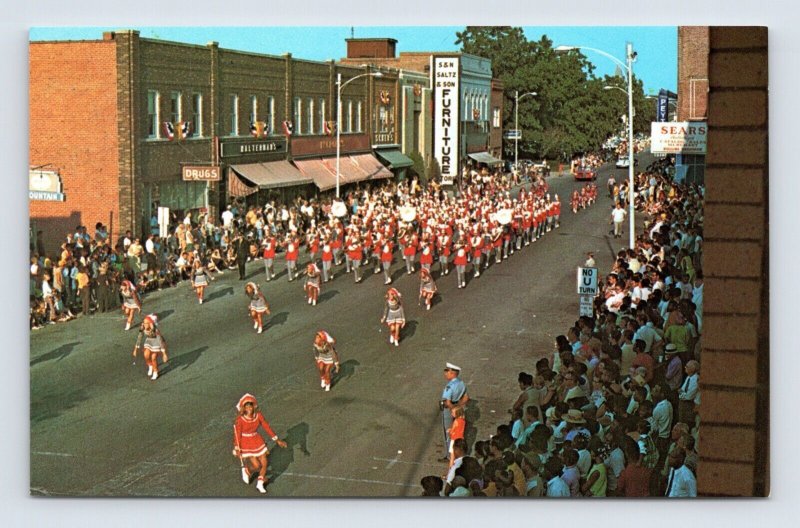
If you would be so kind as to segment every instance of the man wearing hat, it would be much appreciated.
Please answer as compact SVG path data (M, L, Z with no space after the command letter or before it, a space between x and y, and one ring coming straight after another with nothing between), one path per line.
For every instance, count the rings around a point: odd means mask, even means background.
M444 377L448 381L442 393L440 403L440 407L442 411L442 418L444 438L445 456L440 460L445 461L449 461L448 452L450 444L450 440L448 432L453 421L451 410L456 407L464 407L469 400L465 383L459 377L462 369L458 366L448 362L444 370Z

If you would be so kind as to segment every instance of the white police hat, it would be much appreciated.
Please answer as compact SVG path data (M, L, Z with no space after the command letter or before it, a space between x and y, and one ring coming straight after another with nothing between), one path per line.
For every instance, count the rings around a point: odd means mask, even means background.
M446 365L446 370L452 370L460 372L462 368L451 363L447 362Z

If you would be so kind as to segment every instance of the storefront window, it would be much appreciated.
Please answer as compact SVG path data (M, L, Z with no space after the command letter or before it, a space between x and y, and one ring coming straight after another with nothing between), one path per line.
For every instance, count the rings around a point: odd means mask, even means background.
M376 121L375 124L375 131L378 133L390 133L394 131L394 123L393 118L394 114L393 109L393 105L389 105L377 104L375 112Z

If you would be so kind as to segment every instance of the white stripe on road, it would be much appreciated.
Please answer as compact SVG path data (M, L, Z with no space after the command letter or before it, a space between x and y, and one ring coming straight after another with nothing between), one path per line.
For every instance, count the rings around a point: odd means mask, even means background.
M403 461L395 459L382 458L378 457L373 457L373 460L378 461L393 463L408 464L414 465L434 467L438 467L440 465L429 463L424 462L408 461Z
M91 458L97 460L115 461L117 459L92 456L55 452L48 452L32 451L31 455L64 457L76 457ZM139 464L164 466L175 467L190 467L190 464L181 464L160 462L148 461L143 461Z
M412 488L418 488L418 485L412 485L396 482L391 482L368 479L362 479L342 477L321 475L307 474L287 472L283 472L279 476L291 476L295 477L319 479L362 483L377 484L381 484L399 487Z

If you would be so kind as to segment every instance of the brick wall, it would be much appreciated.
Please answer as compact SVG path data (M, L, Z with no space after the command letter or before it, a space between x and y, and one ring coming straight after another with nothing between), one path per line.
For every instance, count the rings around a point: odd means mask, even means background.
M43 233L46 251L50 255L57 250L66 233L73 231L77 224L86 225L93 236L96 222L107 224L112 213L116 225L119 216L118 197L118 160L116 70L116 48L113 42L99 41L31 43L29 47L30 82L29 87L29 154L31 167L50 164L45 170L58 170L62 179L65 202L32 201L29 205L30 218Z
M698 493L702 495L747 496L765 496L769 494L769 414L768 199L767 29L752 27L710 27L708 120L709 130L705 180L707 185L706 206L704 269L706 280L704 304L704 330L701 360L700 457L698 469Z
M678 28L678 90L677 115L678 121L697 119L703 119L707 114L707 95L709 71L709 26L684 26Z

